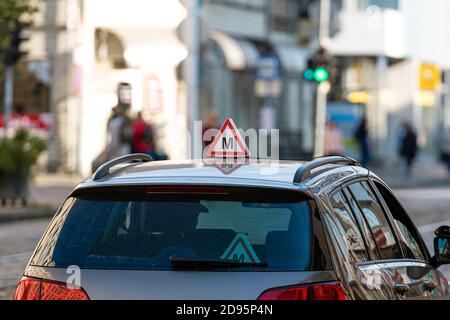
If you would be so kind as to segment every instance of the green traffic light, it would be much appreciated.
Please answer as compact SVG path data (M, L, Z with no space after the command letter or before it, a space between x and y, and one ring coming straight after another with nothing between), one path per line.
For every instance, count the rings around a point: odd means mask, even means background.
M314 71L313 78L316 82L321 83L327 81L329 78L329 74L328 70L324 67L319 67Z
M305 80L310 81L314 80L314 73L315 73L313 69L309 68L306 71L305 69L304 76Z

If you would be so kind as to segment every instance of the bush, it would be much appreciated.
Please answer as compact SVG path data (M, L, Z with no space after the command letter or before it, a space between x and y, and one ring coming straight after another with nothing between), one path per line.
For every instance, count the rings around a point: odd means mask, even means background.
M4 175L20 173L25 174L29 174L32 168L37 162L39 157L46 148L47 147L45 141L37 137L33 136L25 129L19 129L11 139L7 138L0 139L0 174Z

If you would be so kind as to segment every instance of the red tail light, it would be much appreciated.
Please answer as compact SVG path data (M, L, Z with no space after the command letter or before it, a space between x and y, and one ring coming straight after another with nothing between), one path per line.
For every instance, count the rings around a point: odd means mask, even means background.
M336 282L335 283L313 284L315 285L293 287L283 288L277 288L268 290L261 294L258 300L350 300L350 297L346 293L340 283Z
M74 289L70 288L64 283L44 280L35 278L23 277L20 282L15 292L13 299L16 300L90 300L85 291L81 288Z

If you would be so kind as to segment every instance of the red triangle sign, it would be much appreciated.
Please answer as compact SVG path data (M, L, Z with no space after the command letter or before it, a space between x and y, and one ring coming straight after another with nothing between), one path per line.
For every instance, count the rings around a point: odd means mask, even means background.
M250 155L249 151L238 129L232 119L226 119L219 132L212 143L209 147L207 151L206 155L210 157L249 157Z

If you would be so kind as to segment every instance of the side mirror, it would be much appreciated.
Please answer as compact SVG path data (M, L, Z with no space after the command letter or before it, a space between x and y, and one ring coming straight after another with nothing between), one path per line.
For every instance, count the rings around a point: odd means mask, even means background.
M435 232L434 247L435 255L434 259L437 266L446 264L450 264L450 227L446 226L440 226Z

